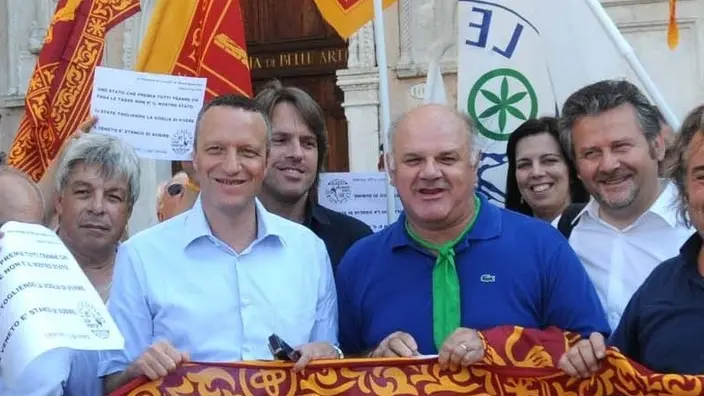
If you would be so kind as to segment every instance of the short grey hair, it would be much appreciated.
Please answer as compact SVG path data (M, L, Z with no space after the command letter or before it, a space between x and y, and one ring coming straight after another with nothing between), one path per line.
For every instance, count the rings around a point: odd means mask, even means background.
M258 102L251 98L241 95L230 94L219 96L204 105L197 116L193 142L193 151L195 152L197 145L198 136L200 131L200 125L203 117L207 111L214 107L228 107L257 113L261 115L265 121L267 136L266 147L268 152L270 148L270 144L273 133L270 119L267 110Z
M470 162L476 162L481 151L477 144L476 136L478 135L478 129L470 117L465 113L446 105L446 109L456 116L461 121L465 127L464 129L467 134L470 154ZM388 141L389 145L388 152L393 154L393 141L399 126L414 108L403 113L392 122L388 131Z
M700 135L704 135L704 105L700 105L691 111L686 117L676 138L673 148L673 162L667 171L668 175L672 180L678 189L678 210L680 217L688 226L691 224L688 214L688 198L686 181L686 177L690 152L689 147L695 136Z
M61 158L58 166L55 183L56 190L59 194L65 189L72 173L77 166L81 165L98 168L101 176L107 179L120 178L126 178L128 186L128 203L131 208L139 197L140 189L140 173L139 160L134 150L127 144L115 137L96 133L90 133L82 136L71 143Z
M653 107L646 96L633 84L624 80L604 80L586 86L578 90L568 97L563 105L559 122L560 140L565 152L569 155L571 160L575 161L575 154L573 145L572 132L573 127L582 117L597 115L625 104L630 104L636 109L637 121L647 141L652 142L660 133L660 121L657 110Z

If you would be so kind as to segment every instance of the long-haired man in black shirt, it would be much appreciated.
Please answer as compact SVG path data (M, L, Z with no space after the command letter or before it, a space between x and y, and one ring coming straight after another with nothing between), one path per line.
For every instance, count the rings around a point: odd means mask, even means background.
M259 92L255 99L268 111L273 131L267 172L259 198L268 210L281 216L303 224L309 228L325 242L334 269L336 269L343 255L351 245L359 239L372 233L370 227L358 220L344 214L333 211L318 204L316 197L319 175L323 167L327 152L327 136L323 111L311 96L299 88L282 86L278 81L272 81Z

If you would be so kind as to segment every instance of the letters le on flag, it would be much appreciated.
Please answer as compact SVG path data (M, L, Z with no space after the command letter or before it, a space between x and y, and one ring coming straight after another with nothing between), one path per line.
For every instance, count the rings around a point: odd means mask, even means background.
M643 86L618 48L585 0L543 0L540 7L523 0L459 0L458 71L458 108L468 113L478 127L483 152L478 171L479 181L478 189L494 202L504 204L507 164L506 143L511 133L527 119L545 116L556 116L560 107L569 94L586 85L604 79L628 79L637 85Z
M555 115L555 99L550 84L549 72L542 51L540 32L535 20L495 3L461 1L459 6L458 101L459 110L466 112L474 121L480 133L482 154L479 172L478 190L494 201L503 203L505 184L506 142L511 132L525 120L547 113ZM527 5L523 8L531 8L535 5Z
M159 0L156 6L137 60L136 71L207 78L206 101L223 94L236 93L251 97L252 89L242 14L239 0Z
M364 25L373 19L374 15L373 0L314 0L325 21L332 26L343 39L347 39ZM383 8L387 8L398 0L383 0Z
M94 70L102 58L106 33L113 27L140 10L140 0L103 1L93 0L60 0L57 4L25 96L25 113L10 151L9 160L10 165L28 174L34 181L38 181L58 152L67 137L71 135L88 116Z

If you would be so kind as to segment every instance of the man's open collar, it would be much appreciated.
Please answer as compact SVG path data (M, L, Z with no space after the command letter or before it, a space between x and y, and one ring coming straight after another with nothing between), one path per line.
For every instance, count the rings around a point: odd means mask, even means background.
M196 240L203 237L215 239L202 206L201 195L199 195L193 206L185 215L185 222L183 244L184 249ZM255 202L257 230L257 235L256 240L262 240L268 237L273 236L277 238L284 244L286 243L285 233L279 226L277 218L266 210L259 200L255 198Z
M657 199L644 214L649 212L663 219L670 227L675 228L682 225L682 221L678 217L676 206L676 202L678 195L677 189L673 183L660 178L660 182L663 187ZM600 219L599 212L599 203L592 197L586 206L583 209L572 221L572 226L585 214L587 214L595 219ZM636 221L642 217L641 214Z

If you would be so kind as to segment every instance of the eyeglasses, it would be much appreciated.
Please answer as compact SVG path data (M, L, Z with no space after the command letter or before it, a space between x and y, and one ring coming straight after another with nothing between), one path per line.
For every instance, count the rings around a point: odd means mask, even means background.
M180 195L183 191L183 185L181 184L176 183L169 185L166 190L168 195L173 197L176 196Z

